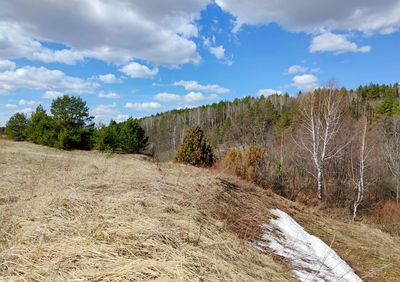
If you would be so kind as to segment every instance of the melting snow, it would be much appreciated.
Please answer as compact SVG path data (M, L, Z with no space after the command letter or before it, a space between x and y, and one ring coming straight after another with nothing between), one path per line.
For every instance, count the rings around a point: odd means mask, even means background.
M277 254L289 260L293 268L293 273L299 281L328 281L355 282L362 281L354 272L352 268L343 260L326 244L321 240L305 231L294 219L284 212L278 209L274 209L270 212L277 217L268 224L261 225L264 232L261 240L252 242L254 246L263 251L267 251L271 250Z

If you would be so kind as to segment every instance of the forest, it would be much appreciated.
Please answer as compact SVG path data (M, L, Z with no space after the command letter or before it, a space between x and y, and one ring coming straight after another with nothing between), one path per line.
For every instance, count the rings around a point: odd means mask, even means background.
M363 215L370 215L393 229L393 222L400 220L399 208L400 150L400 89L398 84L388 85L372 84L349 90L332 85L307 93L300 93L295 97L286 94L236 99L231 102L222 102L190 109L175 110L141 119L141 124L148 137L156 158L163 161L172 159L183 139L187 128L198 125L203 129L214 149L218 168L269 189L289 199L311 205L347 209L354 219L359 211Z
M79 97L62 96L54 100L48 115L40 105L30 117L17 112L6 124L5 132L9 138L18 141L24 140L61 149L93 149L117 153L145 153L153 156L156 161L180 161L199 166L212 166L224 172L254 183L289 199L318 207L337 208L348 211L354 221L358 214L374 217L393 232L399 232L398 225L394 224L400 216L399 200L400 178L400 89L398 84L388 85L371 84L352 90L337 87L333 84L307 93L300 93L295 97L285 94L255 97L247 97L229 102L225 101L195 108L174 110L139 119L131 118L124 122L95 125L85 102ZM195 140L203 148L193 153L187 150L197 145L189 140ZM189 154L197 154L206 162L196 160Z

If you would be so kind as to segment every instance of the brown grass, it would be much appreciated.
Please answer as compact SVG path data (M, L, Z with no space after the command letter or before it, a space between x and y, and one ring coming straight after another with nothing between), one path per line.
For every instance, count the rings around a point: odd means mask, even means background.
M224 222L210 215L206 203L225 189L220 185L220 181L206 170L171 164L163 164L158 167L141 156L117 155L107 158L96 152L65 152L25 143L16 143L0 140L0 280L23 280L52 281L77 279L95 281L151 280L214 281L258 281L263 280L286 281L291 279L285 268L277 263L270 257L256 251L230 231Z
M344 223L333 219L321 212L315 212L302 205L288 201L268 191L231 176L221 175L213 171L168 163L157 164L142 156L116 155L109 157L96 152L66 152L25 143L16 143L0 140L0 280L16 280L57 281L64 280L97 281L153 280L166 281L293 281L286 262L272 255L260 253L248 244L248 240L260 237L260 224L269 221L269 208L279 208L289 213L311 233L318 236L333 247L364 279L374 281L396 281L400 274L400 239L363 224Z

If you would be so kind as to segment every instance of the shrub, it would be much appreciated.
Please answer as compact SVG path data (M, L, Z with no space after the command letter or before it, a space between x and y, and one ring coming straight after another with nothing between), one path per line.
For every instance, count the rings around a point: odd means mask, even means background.
M229 172L239 177L244 177L244 169L242 157L242 154L240 150L235 148L230 148L226 154L224 158L221 163L222 167L225 169Z
M264 176L265 168L265 149L259 147L249 146L243 153L239 149L233 148L229 149L227 153L222 161L222 167L226 169L230 172L246 180L253 182L257 184L262 184Z
M244 158L245 176L246 180L251 181L257 183L259 182L260 178L262 178L262 171L265 154L265 149L258 147L254 146L250 146L244 153Z
M175 154L174 161L177 162L198 166L206 167L211 166L214 164L215 159L212 148L208 140L200 126L195 126L188 129L186 132L182 143Z
M5 132L7 136L11 139L15 141L22 141L26 139L27 119L25 114L21 113L15 113L9 120L6 125Z

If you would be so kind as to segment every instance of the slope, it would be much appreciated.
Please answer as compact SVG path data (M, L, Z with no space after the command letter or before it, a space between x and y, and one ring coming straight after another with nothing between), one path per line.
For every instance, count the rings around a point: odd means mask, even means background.
M259 225L268 222L271 217L269 208L278 208L287 212L309 232L321 238L355 269L356 273L365 280L376 281L393 281L400 276L400 240L366 225L342 223L300 205L281 198L270 192L228 176L212 171L168 163L158 164L143 156L123 155L108 156L97 152L86 152L78 151L66 152L26 143L16 143L0 139L0 280L21 280L54 281L79 279L94 281L150 280L169 281L293 281L288 262L274 255L260 252L248 244L249 240L261 238L262 231Z

